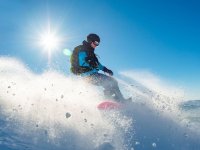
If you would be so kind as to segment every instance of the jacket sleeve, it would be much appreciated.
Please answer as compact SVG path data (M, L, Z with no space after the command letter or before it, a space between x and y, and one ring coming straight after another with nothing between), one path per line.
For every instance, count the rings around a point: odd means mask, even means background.
M99 70L104 70L104 67L100 62L98 66Z

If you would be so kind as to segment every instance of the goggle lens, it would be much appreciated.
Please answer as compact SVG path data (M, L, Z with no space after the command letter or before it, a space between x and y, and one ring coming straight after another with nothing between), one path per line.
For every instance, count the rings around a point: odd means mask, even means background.
M99 42L95 41L93 42L95 46L99 46Z

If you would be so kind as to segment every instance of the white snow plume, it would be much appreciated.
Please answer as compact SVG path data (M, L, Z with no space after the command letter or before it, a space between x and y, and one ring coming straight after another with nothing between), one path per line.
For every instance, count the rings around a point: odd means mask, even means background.
M119 79L119 81L122 85L124 93L127 93L127 95L132 96L135 103L144 105L153 111L164 117L166 117L173 121L179 126L184 128L188 128L192 131L194 131L200 133L200 129L196 127L200 123L191 123L191 121L185 118L187 118L187 117L184 113L184 112L180 106L184 100L184 91L181 87L177 87L161 78L148 71L140 70L131 70L133 71L128 71L120 72L120 74L123 78L123 80Z
M119 72L122 76L128 78L125 80L129 80L129 82L130 86L126 85L127 89L125 89L133 92L128 92L134 94L131 96L135 97L135 100L141 101L149 104L153 104L155 106L160 110L177 110L177 108L175 108L180 101L182 101L182 100L184 96L184 92L181 88L173 86L159 77L150 72L146 71L138 71L131 70L133 71L129 71ZM127 82L126 83L121 80L122 85L123 84L127 84Z
M141 103L142 105L146 105L146 106L159 114L172 119L179 124L180 123L180 119L181 111L179 108L179 104L183 99L184 95L184 91L180 88L168 83L161 78L148 71L140 70L132 70L130 71L124 71L119 74L123 77L123 81L122 79L118 79L122 86L123 92L132 97L133 97L133 101L136 103ZM185 122L183 125L185 126Z
M160 149L164 150L185 149L199 149L199 134L195 135L189 128L181 126L178 116L176 104L177 100L182 94L171 94L167 88L175 87L173 86L166 84L157 77L151 74L154 78L144 82L141 78L147 79L146 75L136 78L132 73L133 71L124 72L119 80L120 88L126 96L133 96L133 103L129 103L123 107L120 111L101 112L96 108L97 104L104 99L102 89L98 87L89 85L80 79L67 76L55 71L48 71L42 74L37 74L33 73L22 63L16 59L11 58L1 57L0 60L0 149L11 150L17 149L42 150L46 149L53 150L118 150L141 149ZM150 87L151 84L156 85L157 88ZM162 92L163 89L169 92Z
M170 84L161 78L157 76L150 72L144 71L133 71L125 71L120 73L121 77L118 81L120 82L121 88L127 97L132 95L133 99L133 104L131 104L125 109L129 110L129 115L133 115L134 121L134 126L135 134L134 138L135 142L134 148L139 149L155 149L156 144L156 148L165 150L172 149L174 150L179 149L200 149L199 138L200 132L199 123L192 122L185 117L188 117L184 115L180 107L180 103L184 97L184 91L180 88L173 85L175 84ZM194 115L198 115L198 111L195 111ZM148 145L152 141L152 147ZM199 121L195 117L195 121Z
M167 81L163 81L165 80L160 78L162 77L157 76L154 74L148 71L144 70L130 70L132 71L128 71L120 72L120 74L131 79L136 81L140 84L144 86L150 90L162 95L168 96L169 97L178 98L182 98L184 94L184 90L179 87L176 87L171 84Z
M19 149L22 147L33 149L58 149L89 150L105 148L111 146L110 147L118 149L126 149L126 145L124 143L124 134L132 125L132 120L116 112L109 112L104 116L96 107L99 102L103 100L101 91L94 86L89 85L80 79L67 76L67 77L60 73L53 71L49 71L39 75L33 73L20 62L16 59L5 57L0 57L0 120L1 126L0 130L3 135L3 144L13 148Z

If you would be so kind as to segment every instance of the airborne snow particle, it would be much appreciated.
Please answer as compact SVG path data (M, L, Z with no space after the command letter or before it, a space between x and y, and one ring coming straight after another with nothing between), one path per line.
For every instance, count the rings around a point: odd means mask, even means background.
M105 138L106 136L107 138L108 134L103 134Z
M155 147L156 147L156 143L152 143L152 146Z
M45 129L44 134L47 135L48 133L47 129L46 131Z
M135 145L139 145L141 143L137 141L136 140Z
M187 133L186 133L184 133L184 137L186 137L187 139L188 135Z
M71 114L67 112L65 116L67 117L65 118L67 118L71 117Z

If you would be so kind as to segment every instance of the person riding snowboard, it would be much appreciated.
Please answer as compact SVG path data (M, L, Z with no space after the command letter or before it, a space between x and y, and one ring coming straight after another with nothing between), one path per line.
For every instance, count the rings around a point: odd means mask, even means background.
M96 34L91 33L87 36L87 40L83 40L82 45L80 45L74 48L73 52L70 59L71 65L71 72L76 75L80 75L81 77L85 78L91 83L98 86L102 86L104 89L104 94L107 98L111 98L117 101L121 102L125 100L125 99L121 93L119 88L118 83L112 76L113 76L113 72L109 69L102 65L99 61L96 54L94 52L96 47L99 46L100 41L100 37ZM109 74L109 76L98 72L101 70Z

